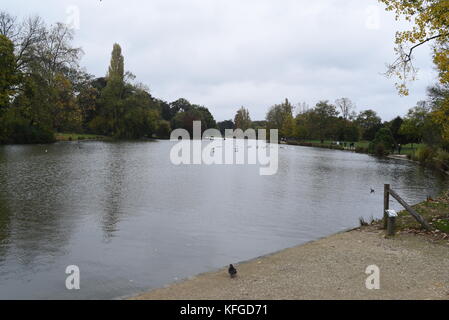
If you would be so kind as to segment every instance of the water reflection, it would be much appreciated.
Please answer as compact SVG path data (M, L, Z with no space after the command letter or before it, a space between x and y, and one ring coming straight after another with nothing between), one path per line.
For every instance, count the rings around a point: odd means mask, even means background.
M407 201L418 202L448 187L447 179L428 170L405 161L378 159L365 155L329 150L298 147L286 147L280 150L279 173L273 176L260 176L258 166L173 166L169 160L171 141L154 143L112 143L88 142L79 147L77 143L62 143L49 146L0 146L0 298L112 298L164 285L175 280L223 266L231 262L244 260L292 246L356 226L359 217L381 217L383 183L390 183ZM64 287L65 267L70 264L79 264L82 274L82 291L69 293ZM375 188L376 194L370 194L370 188Z
M106 170L105 171L104 179L101 184L105 188L106 198L104 209L104 213L102 219L102 227L104 234L104 239L109 242L118 228L117 224L123 211L122 204L122 197L126 195L127 191L125 189L124 180L126 173L127 162L126 159L126 153L124 154L117 145L108 145L105 163Z

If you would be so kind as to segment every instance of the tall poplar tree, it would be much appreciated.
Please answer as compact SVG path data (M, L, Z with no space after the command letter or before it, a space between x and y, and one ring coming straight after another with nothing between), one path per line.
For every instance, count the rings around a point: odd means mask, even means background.
M119 81L123 83L124 81L124 58L122 54L122 50L119 44L115 43L113 46L113 50L111 56L110 66L109 67L107 76L108 80L115 80Z
M123 93L125 85L124 78L124 59L121 48L119 44L114 44L111 56L110 64L107 75L107 85L102 94L102 100L107 113L106 115L112 135L116 135L119 134L119 125L118 123L124 111L123 108Z

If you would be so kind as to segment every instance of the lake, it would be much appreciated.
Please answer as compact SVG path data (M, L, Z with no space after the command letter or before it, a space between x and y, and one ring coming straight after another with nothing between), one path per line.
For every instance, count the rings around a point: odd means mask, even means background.
M439 174L406 161L376 158L363 154L324 149L290 146L283 146L279 151L279 170L275 176L259 176L259 167L254 165L176 166L170 163L170 150L174 143L169 141L151 142L73 142L26 146L0 146L0 299L106 299L122 297L162 286L187 277L290 247L358 226L360 218L381 217L383 205L383 184L388 183L411 204L436 195L449 185L447 179ZM78 265L81 272L81 290L68 291L65 286L65 268L70 265ZM392 201L392 207L399 209L398 205Z

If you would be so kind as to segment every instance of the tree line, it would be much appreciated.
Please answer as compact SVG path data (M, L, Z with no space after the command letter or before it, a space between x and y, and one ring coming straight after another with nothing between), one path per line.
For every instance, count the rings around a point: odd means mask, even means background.
M191 131L193 119L203 123L203 130L216 127L216 122L207 108L203 106L192 104L184 98L170 103L152 96L147 86L134 82L135 76L130 72L125 71L125 62L120 45L114 43L108 70L104 77L95 77L80 67L79 63L83 53L82 49L73 46L74 31L61 22L48 27L40 17L32 17L20 21L6 12L0 12L0 143L43 143L55 141L55 133L61 132L97 134L122 139L134 139L147 137L167 138L173 128L184 128Z
M424 143L429 148L421 154L433 154L448 150L449 138L449 81L447 77L447 37L444 32L448 28L444 22L448 14L443 8L445 2L434 0L435 6L421 8L419 3L406 3L396 0L381 0L392 5L396 13L408 16L414 13L425 17L436 15L429 28L441 34L435 47L434 61L439 73L439 83L429 88L427 100L419 102L405 114L385 123L372 108L356 112L355 104L348 98L341 98L332 103L327 100L320 101L311 107L304 103L294 106L288 99L269 108L264 120L252 122L248 109L241 107L233 119L217 123L207 107L191 103L184 98L169 102L153 97L148 87L135 81L136 76L125 70L125 62L120 45L113 44L109 67L104 77L95 77L79 66L83 50L72 45L74 34L72 30L60 22L48 27L40 17L32 17L20 21L6 12L0 12L0 143L41 143L54 141L56 132L66 132L96 134L122 139L155 138L168 138L172 129L183 128L192 133L193 121L201 121L203 130L217 127L223 132L227 129L278 129L280 138L287 141L324 140L354 142L361 140L370 141L369 152L383 154L390 152L399 145L410 143ZM402 65L410 65L410 57L402 55L398 61ZM402 42L411 40L403 34Z
M340 141L356 141L360 139L370 141L369 152L383 154L391 152L394 147L402 144L413 143L425 144L410 156L424 163L428 162L441 167L442 162L449 170L449 13L447 0L414 1L410 0L378 0L385 5L386 10L394 13L396 20L403 19L411 24L410 30L397 30L395 41L397 59L388 65L386 76L397 78L396 86L400 95L409 95L408 82L416 79L417 70L413 64L414 60L413 53L422 46L428 44L432 45L432 58L438 74L438 83L428 89L427 100L418 102L404 117L399 116L388 122L383 122L374 111L370 109L355 113L353 103L347 98L339 99L333 105L326 101L320 101L311 109L303 104L299 106L299 111L294 117L292 105L288 101L270 108L265 121L253 122L252 127L279 128L282 139L292 139L301 140L314 139L321 140L328 139ZM240 115L235 120L235 127L248 127L249 115L246 111L247 118L241 126L241 119L244 115L240 110ZM232 126L232 120L217 124L221 129Z
M375 111L371 109L363 110L357 113L355 104L348 98L337 99L334 104L326 100L319 101L312 109L306 103L301 103L295 106L287 99L283 102L273 106L268 110L265 121L252 121L248 109L241 107L236 113L234 120L223 121L217 124L222 133L227 129L241 129L245 131L250 128L255 129L279 129L279 139L289 142L317 140L322 143L326 141L350 142L366 141L371 142L366 150L361 151L384 155L393 151L401 145L412 144L426 144L429 148L449 150L449 115L446 111L449 100L449 85L438 84L428 89L428 100L420 101L403 116L398 116L390 121L383 121Z

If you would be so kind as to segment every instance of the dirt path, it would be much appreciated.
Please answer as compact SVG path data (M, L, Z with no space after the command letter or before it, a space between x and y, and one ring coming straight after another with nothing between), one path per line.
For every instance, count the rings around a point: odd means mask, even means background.
M395 239L386 239L381 231L372 226L334 235L330 237L237 265L238 277L230 280L226 269L199 275L185 281L173 284L165 288L155 290L132 299L200 299L358 299L449 299L449 243L434 243L422 236L409 234L398 234ZM368 276L365 272L368 265L377 265L380 269L380 290L366 290L365 282Z

